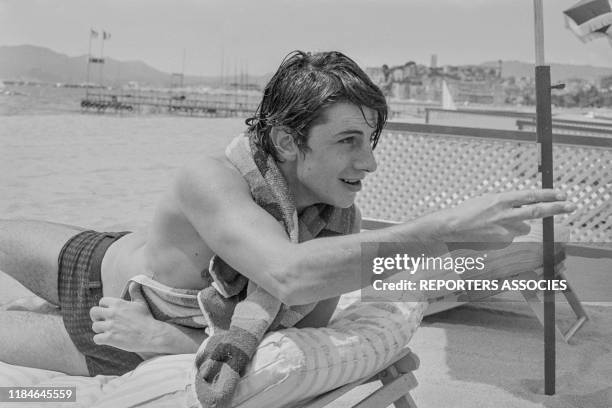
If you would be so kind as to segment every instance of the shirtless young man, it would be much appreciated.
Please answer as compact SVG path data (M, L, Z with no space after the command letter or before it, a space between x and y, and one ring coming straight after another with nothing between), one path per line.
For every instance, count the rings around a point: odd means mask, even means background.
M225 157L204 157L197 164L183 169L159 202L149 229L108 238L70 226L36 221L4 221L0 223L0 269L52 304L60 306L63 316L13 311L0 313L0 361L60 371L76 375L117 374L133 369L145 355L195 352L205 336L202 330L185 329L153 319L145 303L117 300L129 278L142 273L175 288L202 289L202 275L214 253L289 306L320 301L314 311L301 322L301 326L325 326L337 304L339 294L360 288L360 243L365 242L420 242L424 243L508 241L529 231L526 220L574 211L562 193L537 190L505 193L469 200L459 206L389 228L337 237L320 238L297 244L291 242L277 220L254 202L244 178ZM387 116L387 105L381 92L352 60L338 52L311 54L296 52L287 57L266 88L258 113L247 122L267 153L273 155L295 199L298 211L319 202L345 208L352 205L365 177L377 169L373 151ZM80 296L90 297L84 304Z

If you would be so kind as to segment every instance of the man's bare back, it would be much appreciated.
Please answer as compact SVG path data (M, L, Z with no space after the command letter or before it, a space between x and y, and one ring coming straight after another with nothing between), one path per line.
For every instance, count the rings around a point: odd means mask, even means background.
M203 274L207 269L214 253L204 240L212 237L202 237L196 230L183 211L182 204L184 197L180 197L178 188L174 186L165 192L157 204L153 219L148 229L138 230L121 238L109 247L102 262L102 277L104 297L120 297L129 279L136 275L146 275L167 286L186 289L202 289L205 284ZM198 165L203 169L216 168L215 174L224 178L233 178L234 183L242 181L242 177L224 157L204 157ZM245 183L244 194L248 194L248 188ZM181 180L177 179L174 184L179 184ZM223 179L219 182L229 181Z

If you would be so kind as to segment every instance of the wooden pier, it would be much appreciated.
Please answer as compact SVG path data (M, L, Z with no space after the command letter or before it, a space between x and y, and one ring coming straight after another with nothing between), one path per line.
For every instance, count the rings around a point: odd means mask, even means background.
M192 93L172 91L144 91L138 90L130 91L124 90L122 91L88 91L81 101L81 110L84 112L124 114L138 113L147 114L166 114L205 117L245 117L254 113L262 96L248 93L232 92L206 93Z

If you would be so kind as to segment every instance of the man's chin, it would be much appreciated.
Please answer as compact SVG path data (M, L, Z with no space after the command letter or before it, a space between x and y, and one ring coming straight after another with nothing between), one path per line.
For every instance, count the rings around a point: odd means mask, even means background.
M356 193L350 197L340 200L335 200L334 206L340 208L348 208L355 204Z
M317 202L322 203L333 206L339 208L348 208L352 206L355 202L356 197L357 193L350 192L344 191L339 194L333 195L327 194L323 195L319 195Z

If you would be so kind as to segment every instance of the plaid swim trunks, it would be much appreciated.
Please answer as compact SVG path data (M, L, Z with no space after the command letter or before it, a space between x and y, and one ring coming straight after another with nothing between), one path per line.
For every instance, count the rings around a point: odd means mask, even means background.
M77 348L85 357L89 373L92 377L99 374L108 375L121 375L132 370L143 360L138 354L122 350L114 347L94 344L93 337L92 323L89 313L91 308L98 305L99 301L103 296L101 276L101 265L105 252L111 244L130 232L104 233L88 230L74 236L63 246L58 259L58 289L62 318L67 331L72 341Z

